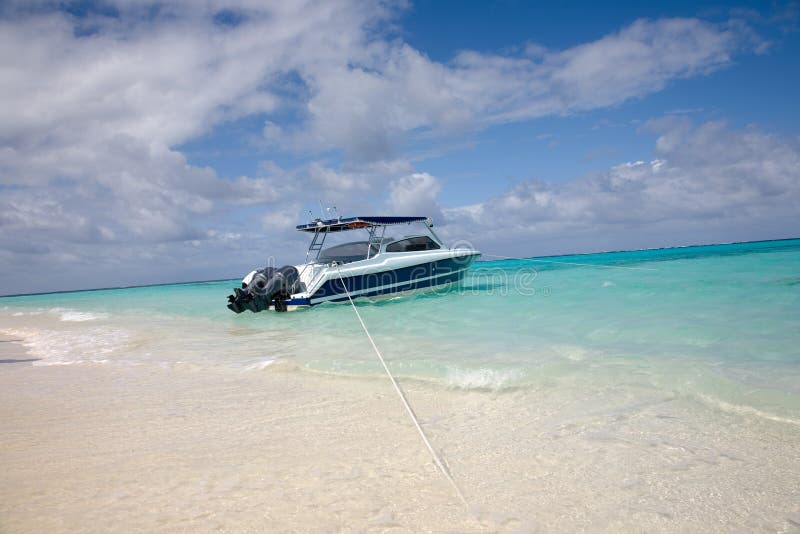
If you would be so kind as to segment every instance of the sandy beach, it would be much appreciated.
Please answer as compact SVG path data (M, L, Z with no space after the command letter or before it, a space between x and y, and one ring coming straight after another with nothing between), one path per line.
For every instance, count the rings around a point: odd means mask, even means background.
M211 370L178 365L168 368L109 366L100 364L33 366L21 345L3 341L0 371L0 466L0 531L5 532L355 531L518 532L541 531L798 531L800 522L800 428L792 423L764 420L742 427L741 415L717 410L698 411L694 400L657 392L640 392L633 406L622 389L586 390L580 382L569 388L502 392L449 390L411 381L403 385L425 429L471 505L467 511L435 466L387 380L335 378L275 365L257 371ZM597 409L589 413L581 409L589 396Z
M800 0L683 2L336 0L0 0L0 534L279 533L800 533Z

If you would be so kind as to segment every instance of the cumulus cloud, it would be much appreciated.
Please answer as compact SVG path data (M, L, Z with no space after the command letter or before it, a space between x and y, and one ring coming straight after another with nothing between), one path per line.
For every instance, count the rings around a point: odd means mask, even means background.
M617 32L595 41L563 50L527 49L529 55L518 57L493 55L472 51L463 51L449 63L436 63L405 43L373 44L363 61L310 72L305 76L314 93L307 104L308 118L298 135L305 144L316 143L322 148L341 147L353 158L376 159L393 156L397 146L408 136L420 131L431 131L445 134L494 124L610 106L660 90L672 80L708 73L729 63L734 54L758 46L759 41L746 25L733 21L723 24L714 24L695 19L664 19L660 20L639 20Z
M642 20L596 41L561 51L529 46L522 56L501 56L465 51L447 63L436 62L389 33L398 8L378 0L267 2L249 0L146 2L118 0L96 3L6 1L0 7L0 255L4 267L0 292L14 292L27 281L41 279L56 264L62 277L41 290L181 279L198 275L185 271L194 258L206 266L204 278L241 271L255 250L293 246L289 217L318 196L333 205L346 200L353 211L376 206L375 198L387 197L394 208L422 207L437 215L438 180L414 168L404 151L415 136L458 136L468 129L610 105L653 92L677 78L705 73L728 64L733 56L758 44L741 23L714 24L694 19ZM287 169L268 164L255 176L221 177L214 168L193 166L177 148L226 122L253 116L263 119L262 138L265 147L294 151L297 165ZM493 202L527 202L527 194L553 209L560 196L543 185ZM269 231L262 237L232 239L256 229ZM475 207L473 220L491 205Z
M389 185L389 205L394 213L415 216L427 216L439 220L443 218L440 208L437 202L437 197L441 189L438 179L427 173L414 173L394 180Z
M209 252L220 245L218 238L258 224L257 206L291 205L301 182L327 177L324 165L305 164L293 171L293 181L273 169L258 177L221 178L214 169L191 166L175 147L223 122L254 114L263 115L290 104L285 93L287 75L319 62L341 64L358 55L370 25L384 19L391 12L379 3L346 2L300 3L229 2L223 11L216 2L139 3L119 0L95 5L46 2L5 2L0 9L0 100L0 251L5 266L2 291L14 291L21 280L41 276L44 265L59 265L64 279L40 290L89 285L122 283L122 274L109 267L107 280L80 280L82 273L103 268L90 266L105 262L140 272L153 264L149 253L168 243L156 282L171 273L167 264L186 258L193 251L179 249L205 242ZM128 257L130 263L121 265L105 256ZM123 248L138 254L121 254Z
M725 240L735 235L740 239L757 239L794 236L800 233L800 220L796 208L800 203L800 138L770 135L754 128L732 129L722 121L695 125L684 118L669 117L649 122L646 128L658 134L656 142L657 159L622 163L607 170L564 183L529 181L519 183L505 193L480 204L444 209L447 221L472 234L482 246L495 250L514 242L527 245L537 253L556 253L579 249L584 250L616 249L645 246L666 246Z

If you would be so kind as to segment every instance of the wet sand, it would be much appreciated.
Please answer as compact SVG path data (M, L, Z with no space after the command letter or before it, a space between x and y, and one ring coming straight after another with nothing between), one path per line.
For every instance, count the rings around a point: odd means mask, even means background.
M178 365L166 367L91 364L36 367L18 344L0 342L0 392L0 532L40 532L385 531L485 532L576 531L798 531L800 524L800 431L796 425L750 418L697 405L697 401L656 390L635 392L620 388L587 389L584 384L504 392L447 390L416 382L402 384L426 431L473 508L467 512L437 469L387 381L324 376L277 365L254 371L209 369Z
M27 353L21 342L23 340L12 337L0 335L0 365L7 364L31 363L38 360L38 358L33 357Z

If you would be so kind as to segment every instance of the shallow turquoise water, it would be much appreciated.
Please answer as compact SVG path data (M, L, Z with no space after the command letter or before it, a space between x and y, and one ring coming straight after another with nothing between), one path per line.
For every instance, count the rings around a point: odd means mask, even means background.
M800 424L800 240L778 241L517 260L486 261L476 264L461 286L445 292L358 302L359 310L394 372L406 379L426 380L452 388L483 388L496 391L586 383L587 388L630 385L694 395L728 409L749 410ZM0 298L0 333L24 340L39 365L64 364L225 366L245 370L265 370L274 366L321 372L379 376L382 372L349 304L328 304L292 313L233 314L225 308L226 297L239 280Z

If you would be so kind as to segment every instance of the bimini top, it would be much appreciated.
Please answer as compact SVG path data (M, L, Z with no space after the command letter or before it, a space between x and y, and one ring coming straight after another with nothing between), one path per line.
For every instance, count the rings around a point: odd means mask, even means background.
M367 228L375 226L384 226L418 222L425 222L430 220L426 217L410 217L388 216L358 216L360 217L343 218L324 220L318 219L314 222L296 226L297 231L316 232L335 232Z

